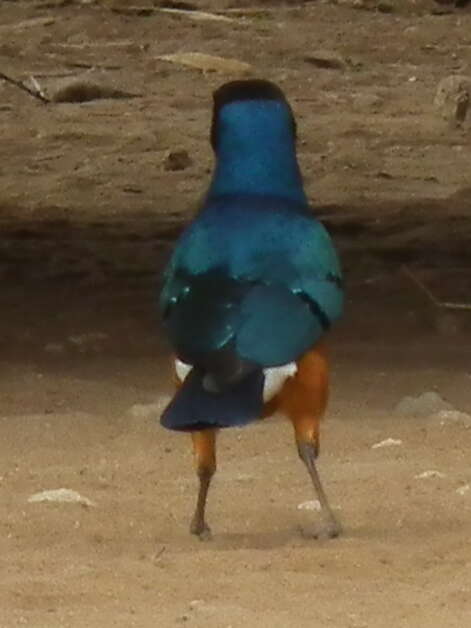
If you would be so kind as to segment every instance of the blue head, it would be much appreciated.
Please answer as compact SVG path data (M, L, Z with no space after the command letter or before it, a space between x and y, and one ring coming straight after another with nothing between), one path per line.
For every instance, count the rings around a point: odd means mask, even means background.
M226 194L237 195L241 194L278 196L303 203L307 202L303 188L302 179L296 156L296 125L292 111L282 91L275 85L267 81L259 80L233 81L224 85L214 93L214 103L211 133L211 142L216 155L216 165L208 196L213 197Z

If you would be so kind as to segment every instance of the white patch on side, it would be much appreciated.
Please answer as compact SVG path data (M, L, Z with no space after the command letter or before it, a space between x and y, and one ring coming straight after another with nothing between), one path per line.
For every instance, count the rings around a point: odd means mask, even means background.
M273 398L277 394L279 393L287 379L295 375L297 371L297 364L293 362L282 366L264 369L265 379L263 393L263 400L266 402ZM175 359L175 371L180 383L184 381L192 369L192 365L185 363L178 359Z
M297 367L296 363L292 362L282 366L264 369L265 379L263 393L263 398L264 402L267 402L280 392L285 382L289 377L293 377L297 371Z
M192 370L193 366L183 362L179 359L175 359L175 371L178 379L182 382L184 381L190 372Z

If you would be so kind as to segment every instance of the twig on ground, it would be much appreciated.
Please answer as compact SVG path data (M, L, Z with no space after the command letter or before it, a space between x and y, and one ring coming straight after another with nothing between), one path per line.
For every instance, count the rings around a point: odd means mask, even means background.
M30 79L30 80L33 86L37 93L38 94L42 97L47 100L47 98L41 86L36 78L32 75L31 74Z
M166 551L166 547L164 544L160 549L160 550L156 552L152 558L154 563L157 563Z
M49 104L51 101L41 93L41 90L32 89L28 87L23 83L11 77L0 71L0 79L1 79L13 85L37 99L46 104Z
M442 301L436 298L430 289L417 277L413 273L406 265L402 265L402 270L407 277L421 290L436 307L440 308L458 310L471 310L471 303L465 303Z
M178 16L187 17L194 20L199 21L207 21L234 22L238 21L234 18L229 17L216 13L212 13L204 11L194 10L189 10L173 8L164 8L156 8L156 10L163 13L172 14Z

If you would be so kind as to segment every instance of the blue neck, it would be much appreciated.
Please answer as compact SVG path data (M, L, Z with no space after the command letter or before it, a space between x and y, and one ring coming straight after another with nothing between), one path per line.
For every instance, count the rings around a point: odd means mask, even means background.
M302 179L296 156L295 140L291 114L285 103L273 100L257 101L237 101L225 105L219 113L217 124L216 165L208 193L208 198L224 195L242 194L279 196L305 204L307 200L303 187Z

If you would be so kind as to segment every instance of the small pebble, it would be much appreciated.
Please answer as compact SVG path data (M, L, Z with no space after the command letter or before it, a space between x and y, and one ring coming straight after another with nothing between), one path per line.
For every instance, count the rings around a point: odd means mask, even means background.
M462 424L463 426L467 428L471 427L471 415L457 410L443 410L434 415L439 421L441 425L445 425L446 423L451 422Z
M388 438L376 443L371 446L372 449L382 448L385 447L398 446L402 445L402 440L400 439Z
M31 495L28 499L29 503L51 502L68 503L77 503L89 506L95 506L94 502L78 493L78 492L71 489L61 488L57 489L45 490Z
M344 59L336 52L327 50L322 50L307 54L304 58L304 61L317 67L323 69L333 69L340 70L345 68L346 64Z
M454 410L453 406L442 398L436 391L427 391L415 397L411 396L404 397L395 407L394 412L396 415L407 416L411 416L416 418L423 417L428 417L434 415L443 410Z
M376 110L380 109L383 104L383 100L380 96L376 94L366 93L357 93L352 96L352 105L354 109L359 110Z
M435 108L440 116L447 121L450 127L455 127L462 126L465 121L467 116L471 98L471 77L460 75L452 75L443 79L438 85L434 101Z
M297 509L299 510L303 510L314 511L319 512L321 509L321 505L319 501L320 500L309 500L298 504Z
M167 153L163 163L164 169L167 171L181 171L186 169L191 166L193 162L186 150L177 150L175 151L170 151Z
M435 470L428 470L416 475L415 474L415 479L422 479L439 478L441 479L446 477L447 476L443 473L439 471Z

